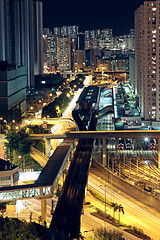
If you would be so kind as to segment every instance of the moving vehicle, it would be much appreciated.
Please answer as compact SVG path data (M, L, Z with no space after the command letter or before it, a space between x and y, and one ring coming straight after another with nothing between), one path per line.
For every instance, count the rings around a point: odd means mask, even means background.
M149 149L151 150L155 150L156 149L156 145L153 139L149 139L148 146Z
M124 140L123 139L119 139L118 145L117 146L118 150L124 150Z
M131 140L129 139L125 139L125 149L128 150L132 149L132 147Z

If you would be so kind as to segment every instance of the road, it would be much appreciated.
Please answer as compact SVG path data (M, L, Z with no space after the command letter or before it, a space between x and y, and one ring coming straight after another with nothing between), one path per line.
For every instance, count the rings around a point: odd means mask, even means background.
M113 186L105 182L97 176L92 173L90 173L89 181L89 185L97 191L104 196L105 192L105 183L106 185L106 197L112 201L122 205L124 208L125 213L123 216L121 213L121 221L127 224L128 225L136 226L137 228L141 228L147 234L155 240L160 239L160 231L159 233L160 225L160 213L154 209L150 208L139 202L137 200L113 187ZM113 210L108 208L108 210L107 208L109 214L113 215ZM104 210L104 205L102 208L103 212Z
M84 213L81 218L81 232L84 237L86 237L86 240L92 239L93 235L94 234L90 231L94 229L94 231L98 228L104 227L104 226L108 229L106 230L118 231L123 233L123 238L124 236L126 240L137 240L141 238L139 238L134 236L106 222L105 224L104 221L98 218L97 218L90 214L92 211L95 212L95 206L98 206L102 204L97 202L99 201L92 199L94 198L87 193L86 197L86 201L92 201L90 202L94 204L94 207L90 208L85 208ZM88 233L84 233L87 231L88 231Z
M32 158L40 164L40 166L44 167L48 161L48 160L47 156L43 154L43 153L36 149L37 148L32 147L31 150L31 154L30 154Z
M90 237L94 234L89 230L99 228L105 225L107 229L111 230L115 230L122 231L123 233L123 237L124 237L129 240L136 240L140 239L130 234L125 232L126 231L121 230L114 226L108 223L104 224L104 221L101 220L97 218L90 214L93 210L95 213L95 206L99 208L102 204L97 200L95 200L87 191L86 200L86 201L90 201L93 202L94 206L93 208L85 208L84 214L82 215L81 220L81 231L82 235L86 237L86 240L93 239ZM18 207L19 205L18 214L14 205L12 208L12 210L8 211L4 214L4 218L5 216L12 217L17 217L22 220L24 219L29 222L29 217L31 212L32 214L32 220L37 222L38 218L41 214L40 207L41 209L41 201L36 199L31 199L27 200L22 201L20 200L18 201L19 203ZM47 226L49 227L51 219L51 213L50 215L51 207L51 201L49 198L47 201ZM24 209L20 210L22 205L23 204L27 206ZM88 233L84 233L85 231L89 231ZM56 200L55 203L56 205Z
M64 112L62 116L62 118L72 118L72 112L75 107L76 103L76 102L78 99L83 89L79 89L76 94L75 94L73 98ZM57 124L55 125L51 128L51 133L56 134L62 134L68 130L69 130L70 126L66 125L68 124L64 125ZM59 139L61 140L52 139L51 142L52 150L52 154L53 152L56 148L63 140Z

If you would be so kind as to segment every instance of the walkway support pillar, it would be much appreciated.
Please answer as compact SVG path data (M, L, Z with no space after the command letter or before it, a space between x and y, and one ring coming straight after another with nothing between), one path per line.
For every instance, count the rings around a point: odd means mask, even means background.
M43 219L43 221L45 221L46 223L47 209L47 200L45 199L41 199L41 215Z
M102 153L103 165L106 165L106 138L105 138L101 141L103 141L103 149Z
M45 139L45 152L48 157L50 154L51 148L51 144L49 139Z
M158 167L160 170L160 138L158 138Z

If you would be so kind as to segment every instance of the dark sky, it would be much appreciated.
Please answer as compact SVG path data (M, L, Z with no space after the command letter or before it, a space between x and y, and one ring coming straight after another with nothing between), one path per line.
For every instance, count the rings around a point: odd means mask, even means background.
M80 31L95 29L112 28L114 35L127 34L131 28L134 28L134 11L145 1L141 0L97 0L96 2L93 0L50 0L40 0L43 1L44 23L44 27L49 27L51 31L56 26L58 27L66 25L78 25Z

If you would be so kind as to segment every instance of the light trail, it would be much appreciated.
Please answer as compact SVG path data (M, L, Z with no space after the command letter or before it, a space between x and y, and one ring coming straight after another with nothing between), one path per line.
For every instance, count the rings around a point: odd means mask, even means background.
M64 112L62 116L62 118L68 117L71 116L71 112L74 108L77 100L78 100L79 96L83 89L79 89L76 94L73 98ZM57 124L58 125L54 125L51 129L51 133L56 133L60 132L60 131L62 127L61 125Z
M115 192L106 187L106 193L110 194L109 196L111 196L111 194L115 197L120 200L127 204L129 206L141 213L152 220L159 224L160 224L160 220L149 213L145 211L128 200L126 200L126 199ZM92 178L90 176L89 178L89 185L90 185L98 191L104 195L105 191L105 187L106 186L102 185L104 189L103 191L100 187L99 188L100 183ZM107 196L109 195L105 195Z

